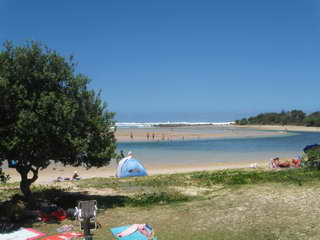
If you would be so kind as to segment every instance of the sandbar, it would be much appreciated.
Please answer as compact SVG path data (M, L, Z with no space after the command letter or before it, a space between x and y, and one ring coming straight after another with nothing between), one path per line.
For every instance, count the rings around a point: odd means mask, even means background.
M183 140L212 139L223 138L232 138L255 137L281 135L285 133L281 131L263 131L263 129L256 129L259 131L247 131L241 127L231 126L207 126L177 127L143 128L121 128L117 129L115 135L118 142L128 142L151 141L160 141ZM264 130L270 130L269 128Z

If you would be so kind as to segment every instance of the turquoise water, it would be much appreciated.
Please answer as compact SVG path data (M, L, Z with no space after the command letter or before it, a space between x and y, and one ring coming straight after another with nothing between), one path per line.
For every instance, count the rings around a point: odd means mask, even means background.
M288 132L288 134L280 136L265 137L229 138L222 139L200 140L171 141L149 142L134 142L118 143L118 150L124 150L125 152L132 151L137 159L141 160L147 164L166 164L170 163L177 164L200 163L225 162L256 161L267 160L274 156L285 157L294 157L301 153L303 148L307 145L316 143L320 143L320 133L316 132Z

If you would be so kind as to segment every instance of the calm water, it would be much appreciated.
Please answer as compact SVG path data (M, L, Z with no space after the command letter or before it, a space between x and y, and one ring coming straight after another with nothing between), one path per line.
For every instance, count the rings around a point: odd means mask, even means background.
M294 157L298 154L301 154L303 148L307 145L320 142L320 133L308 132L289 132L288 134L280 136L270 137L242 138L235 138L204 140L167 141L161 142L136 142L118 143L118 150L124 150L125 152L132 151L137 159L139 159L148 164L162 164L172 163L176 164L197 163L228 162L267 160L274 156L285 157Z

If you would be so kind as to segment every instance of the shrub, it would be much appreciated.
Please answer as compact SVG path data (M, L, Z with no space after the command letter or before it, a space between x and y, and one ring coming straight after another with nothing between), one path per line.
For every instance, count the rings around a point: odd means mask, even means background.
M10 176L5 174L2 170L1 166L0 168L0 184L3 183L7 183L7 182L10 178Z
M306 151L307 161L306 160L306 165L310 167L320 169L320 146L316 146Z

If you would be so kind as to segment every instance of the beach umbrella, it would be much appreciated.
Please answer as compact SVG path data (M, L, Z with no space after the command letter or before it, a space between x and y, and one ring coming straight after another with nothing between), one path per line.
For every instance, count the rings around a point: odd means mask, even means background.
M320 147L320 145L318 144L311 144L313 145L308 145L302 150L306 153L309 149L310 150L316 147Z

